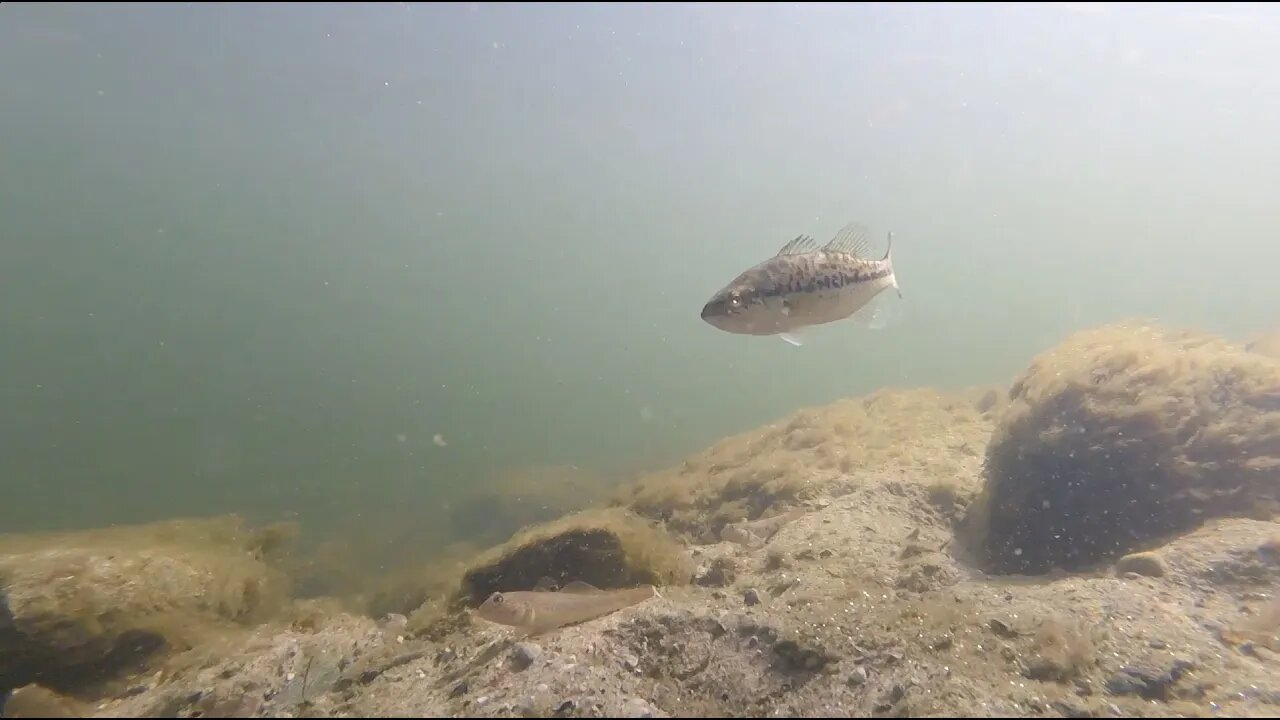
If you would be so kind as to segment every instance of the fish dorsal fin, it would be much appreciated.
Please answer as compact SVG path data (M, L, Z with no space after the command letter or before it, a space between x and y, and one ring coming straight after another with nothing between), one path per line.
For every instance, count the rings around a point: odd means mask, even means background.
M559 591L563 593L578 594L584 594L599 593L603 591L583 581L573 581L564 585Z
M555 591L557 588L555 581L546 576L542 576L531 590L538 592L548 592Z
M833 238L822 249L828 251L839 252L864 258L869 247L866 227L857 222L851 222L839 230Z
M817 248L816 241L810 236L802 234L787 243L778 251L777 256L801 254L812 251Z

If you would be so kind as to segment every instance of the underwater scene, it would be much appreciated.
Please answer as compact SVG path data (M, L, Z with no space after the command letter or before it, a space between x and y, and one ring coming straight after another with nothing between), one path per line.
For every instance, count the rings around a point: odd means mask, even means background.
M17 3L0 7L0 717L1275 717L1280 711L1280 5L1248 3Z

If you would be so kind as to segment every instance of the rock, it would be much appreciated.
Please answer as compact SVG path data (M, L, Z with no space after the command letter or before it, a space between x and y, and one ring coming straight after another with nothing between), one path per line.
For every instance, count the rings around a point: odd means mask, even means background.
M141 693L125 692L109 703L99 703L96 717L287 717L297 715L325 715L324 704L339 694L353 693L383 677L382 673L397 663L405 664L428 657L423 648L406 653L401 645L387 640L372 618L339 613L324 617L303 631L271 621L247 633L229 634L171 659Z
M92 709L79 701L64 696L36 684L28 684L14 690L0 705L4 718L78 718L91 716Z
M402 634L405 630L408 623L408 619L405 615L397 613L389 613L383 619L379 626L386 632L397 634Z
M1163 577L1166 573L1166 567L1164 561L1158 554L1151 552L1140 552L1124 556L1117 561L1116 566L1117 574L1133 573L1149 577Z
M657 711L650 703L640 698L629 698L623 703L623 707L620 716L631 718L651 718L659 716Z
M697 578L696 583L701 586L712 587L721 587L732 585L736 577L736 563L731 557L719 557L713 560L709 568Z
M744 601L747 606L754 606L762 603L761 592L754 588L749 588L744 593Z
M619 508L583 512L525 530L506 543L483 553L464 574L458 599L476 607L495 591L529 590L548 578L561 586L573 581L582 581L603 589L650 584L658 586L687 584L692 578L692 563L685 550L661 530L650 525L631 513Z
M865 667L859 666L853 669L848 678L848 684L856 687L864 685L868 679L868 673Z
M1210 336L1134 323L1119 323L1072 335L1059 346L1037 357L1013 384L986 454L986 484L964 518L962 537L984 570L1001 573L1043 573L1052 569L1081 570L1191 529L1211 517L1255 517L1280 505L1280 362Z
M1161 672L1142 667L1126 666L1106 681L1106 688L1112 695L1138 695L1147 700L1168 700L1168 689L1194 666L1188 661L1176 661L1168 672Z
M202 520L186 520L67 533L10 536L0 539L0 618L0 691L40 678L54 687L75 686L82 675L120 667L162 648L183 649L219 627L257 622L283 609L286 585L283 577L264 563L254 551L258 539L233 516Z
M528 668L538 657L542 651L538 645L526 642L521 642L516 644L512 651L511 656L513 667L518 671Z

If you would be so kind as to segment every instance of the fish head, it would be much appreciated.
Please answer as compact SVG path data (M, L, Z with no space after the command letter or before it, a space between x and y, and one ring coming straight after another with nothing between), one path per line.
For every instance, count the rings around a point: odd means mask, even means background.
M741 278L721 289L705 304L701 312L701 319L720 330L740 334L770 334L787 330L787 317L779 300L768 293L768 289L744 274Z
M534 611L531 605L523 600L518 593L493 592L477 609L477 614L484 619L499 624L511 626L523 626L531 624L534 620Z

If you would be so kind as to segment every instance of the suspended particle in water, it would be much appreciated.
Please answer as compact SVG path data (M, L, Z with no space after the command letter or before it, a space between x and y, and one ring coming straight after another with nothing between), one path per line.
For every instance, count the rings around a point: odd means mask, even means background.
M442 434L436 433L433 437L433 443L440 447L446 447L447 444Z

